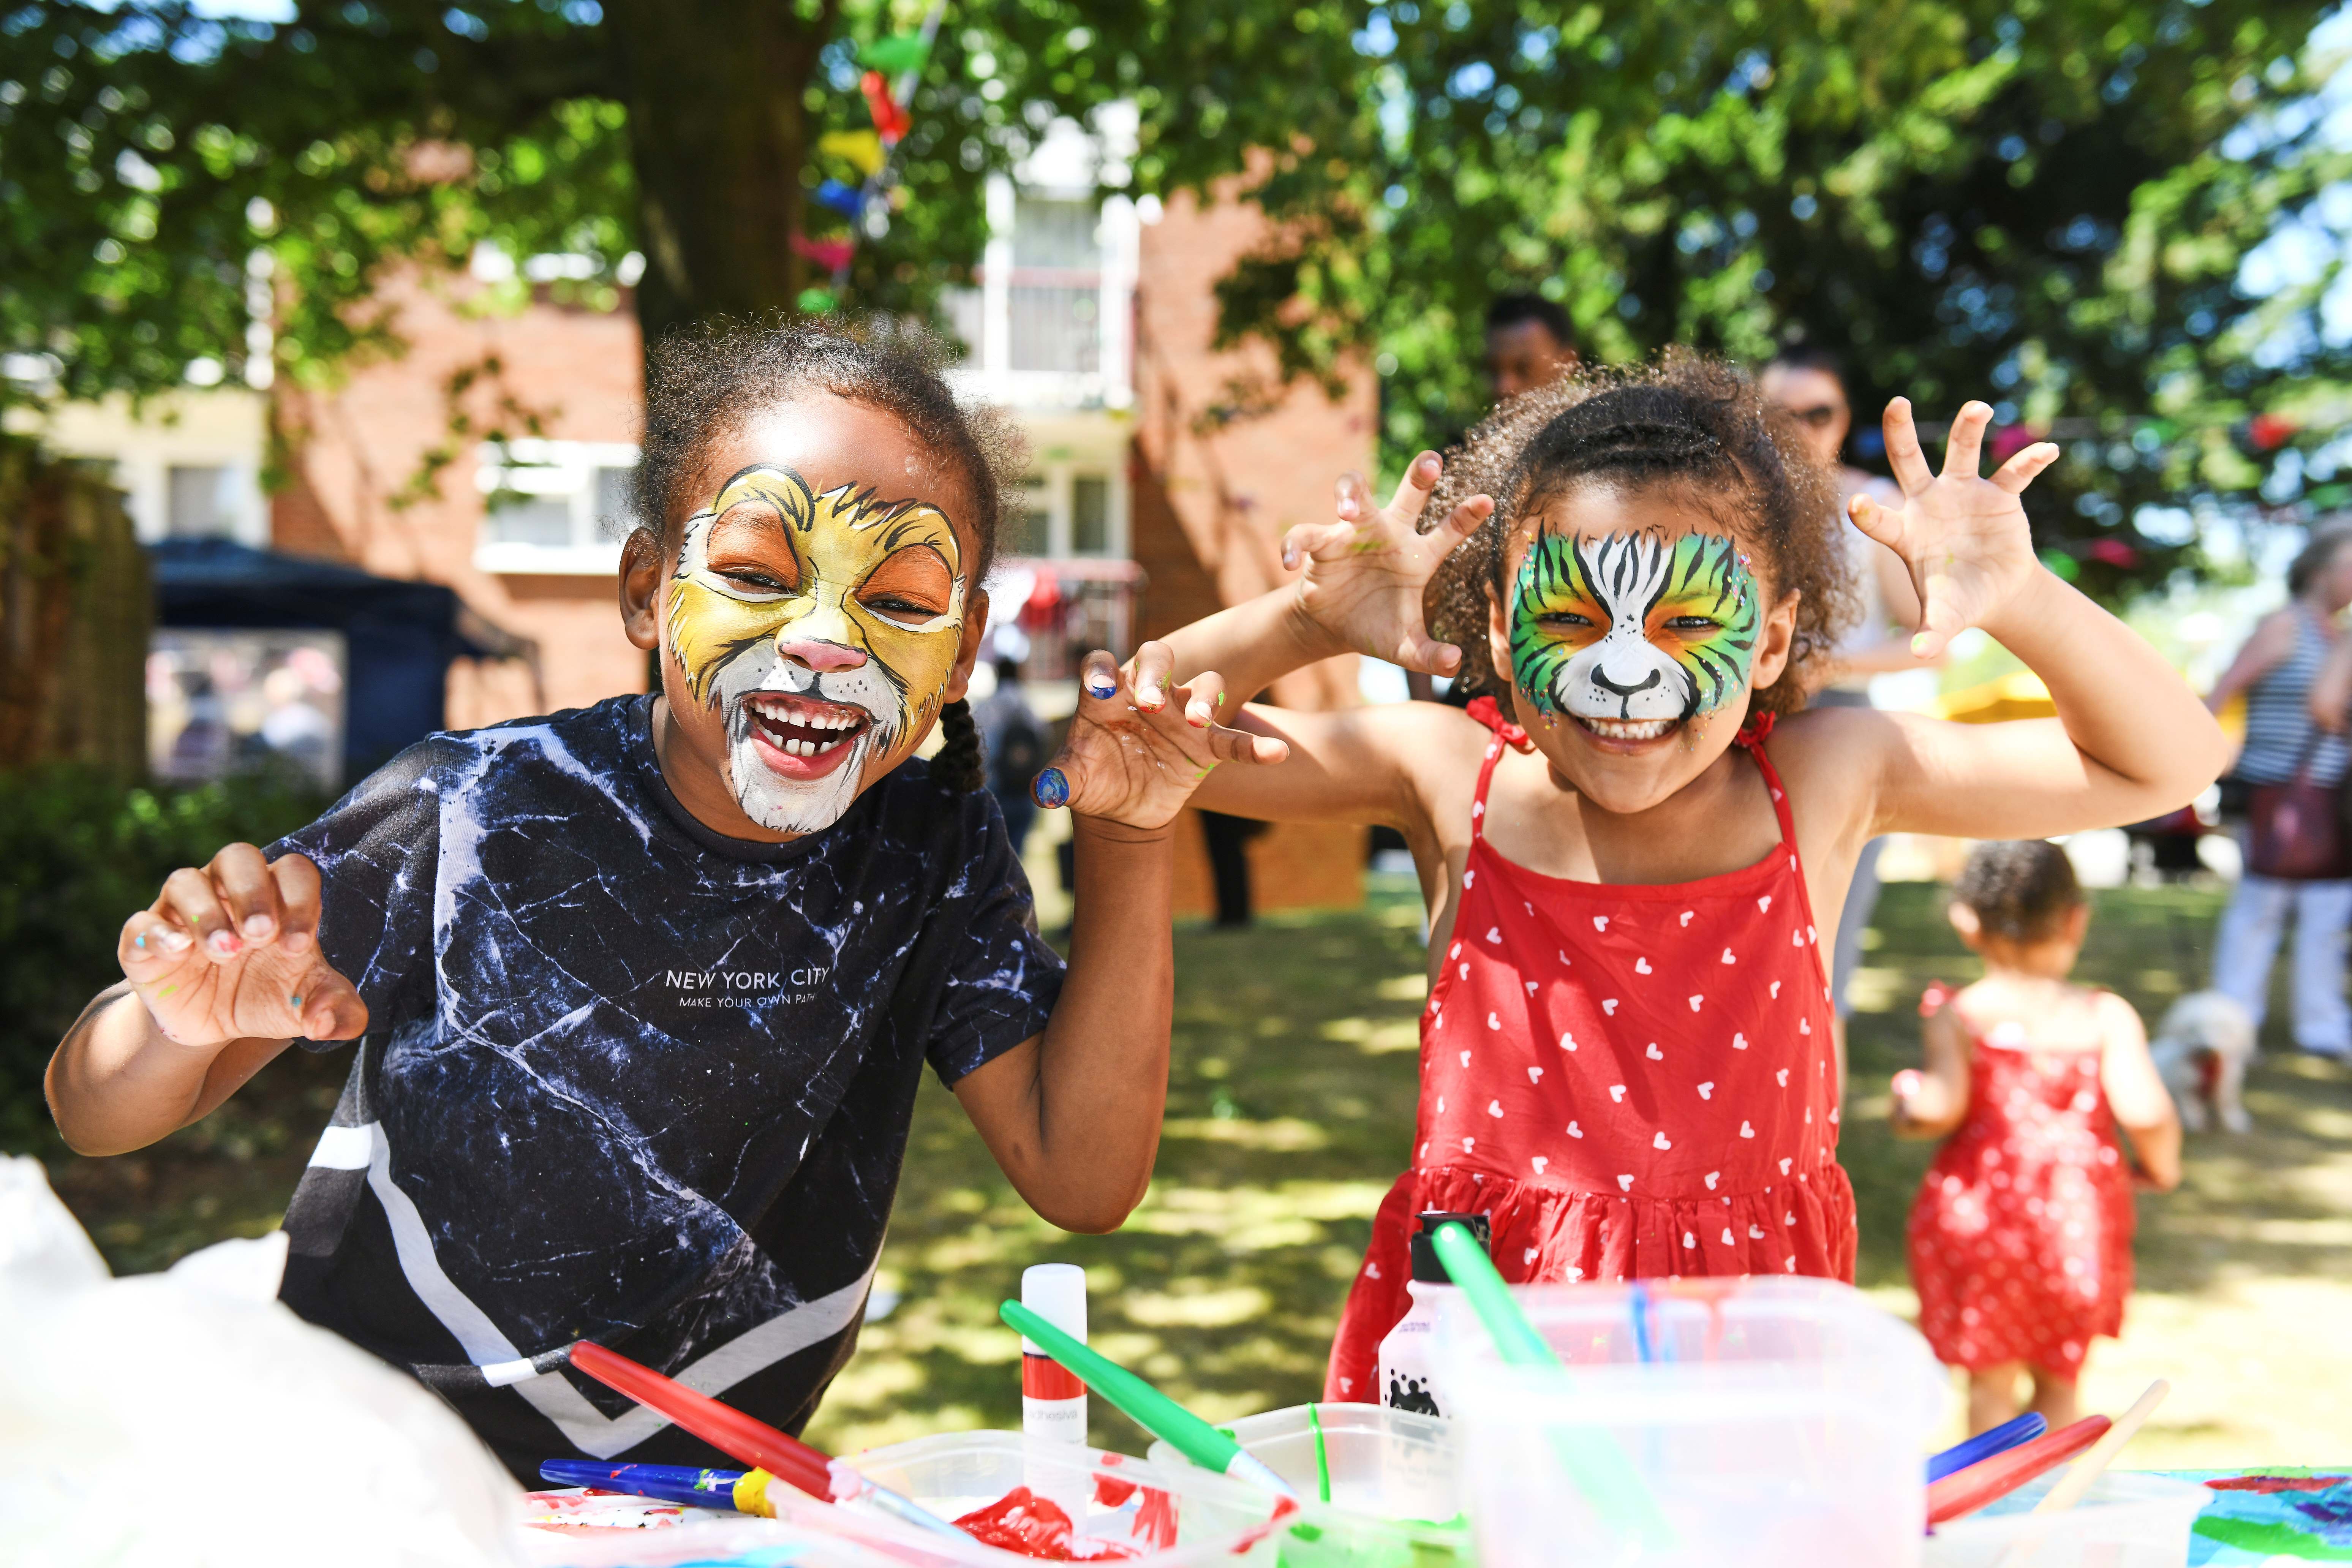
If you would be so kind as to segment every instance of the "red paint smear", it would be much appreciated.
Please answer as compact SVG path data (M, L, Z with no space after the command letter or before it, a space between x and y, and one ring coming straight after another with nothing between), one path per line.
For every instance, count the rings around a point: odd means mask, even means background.
M1137 1483L1120 1480L1107 1475L1097 1475L1095 1489L1096 1502L1105 1507L1115 1509L1120 1507L1139 1489Z
M1145 1487L1136 1522L1136 1533L1149 1537L1155 1549L1163 1550L1172 1546L1177 1539L1177 1520L1175 1504L1171 1493Z
M957 1519L955 1524L982 1543L1034 1560L1063 1562L1133 1558L1138 1553L1114 1543L1074 1535L1070 1517L1052 1500L1038 1497L1027 1487L1017 1487L993 1504Z
M2250 1475L2210 1479L2203 1483L2210 1489L2223 1491L2242 1491L2266 1494L2284 1492L2319 1492L2347 1484L2352 1478L2344 1475L2312 1477L2291 1477Z

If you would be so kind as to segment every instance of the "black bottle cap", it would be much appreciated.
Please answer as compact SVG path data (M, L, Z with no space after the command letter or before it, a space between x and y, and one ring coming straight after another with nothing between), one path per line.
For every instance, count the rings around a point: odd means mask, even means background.
M1484 1215L1428 1211L1418 1215L1420 1228L1410 1237L1411 1277L1415 1282L1444 1284L1453 1283L1435 1253L1429 1235L1438 1225L1450 1221L1465 1224L1473 1231L1481 1245L1491 1253L1492 1240L1490 1219Z

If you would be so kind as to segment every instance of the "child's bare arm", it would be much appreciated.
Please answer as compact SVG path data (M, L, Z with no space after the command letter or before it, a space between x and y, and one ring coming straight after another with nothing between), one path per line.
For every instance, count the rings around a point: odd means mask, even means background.
M1151 642L1122 674L1106 654L1091 655L1081 676L1082 700L1065 747L1039 777L1039 802L1073 810L1076 873L1069 969L1045 1030L957 1080L953 1091L1017 1191L1042 1217L1068 1230L1099 1232L1116 1228L1145 1194L1154 1160L1165 1101L1172 1005L1172 826L1179 812L1204 776L1283 758L1280 742L1214 724L1215 672L1183 687L1171 682L1168 647Z
M1964 726L1904 714L1836 728L1841 738L1862 739L1876 750L1874 827L1977 837L2043 837L2150 818L2187 803L2213 780L2226 762L2227 744L2215 721L2184 681L2144 639L2038 563L2019 495L2057 452L2045 442L2016 454L1990 480L1978 478L1979 450L1991 411L1979 402L1968 405L1954 424L1943 475L1929 471L1905 401L1897 399L1885 416L1888 451L1907 500L1899 513L1862 496L1853 501L1856 524L1905 556L1920 585L1926 611L1915 648L1931 658L1968 626L1980 626L2029 665L2049 687L2056 719Z
M2105 1041L2101 1065L2102 1087L2118 1125L2127 1133L2147 1181L2158 1190L2170 1191L2180 1181L2182 1136L2177 1109L2151 1058L2142 1020L2127 1002L2113 994L2103 994L2098 1001Z
M1221 717L1284 675L1326 658L1353 652L1397 663L1409 669L1448 677L1460 668L1462 650L1430 639L1423 618L1423 592L1438 565L1493 510L1484 495L1467 499L1428 533L1418 532L1419 521L1443 471L1438 455L1424 451L1410 465L1387 508L1376 507L1361 477L1351 473L1339 479L1333 523L1295 526L1283 540L1284 566L1303 571L1299 580L1197 621L1168 637L1179 680L1213 668L1228 677Z
M1924 1068L1895 1074L1892 1126L1897 1136L1915 1139L1940 1138L1957 1129L1966 1118L1970 1100L1970 1062L1969 1037L1953 1006L1948 1005L1927 1017L1923 1032Z
M2340 734L2352 725L2352 639L2339 639L2325 660L2307 694L2307 707L2314 722L2328 731Z
M45 1085L52 1113L68 1145L85 1154L112 1154L141 1148L207 1114L299 1035L320 1040L354 1038L365 1029L369 1011L352 984L325 963L317 943L320 885L316 868L299 854L270 863L250 844L225 847L205 868L174 871L153 907L130 916L121 933L117 953L127 980L97 998L69 1031L50 1062Z

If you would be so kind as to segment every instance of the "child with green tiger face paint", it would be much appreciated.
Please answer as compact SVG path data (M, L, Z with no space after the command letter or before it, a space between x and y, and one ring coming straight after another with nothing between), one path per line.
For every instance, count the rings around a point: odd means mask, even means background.
M1654 531L1612 534L1591 540L1545 531L1532 539L1514 581L1510 611L1509 653L1517 686L1538 710L1658 730L1722 707L1745 692L1762 620L1758 585L1743 553L1729 538L1696 532L1675 538Z

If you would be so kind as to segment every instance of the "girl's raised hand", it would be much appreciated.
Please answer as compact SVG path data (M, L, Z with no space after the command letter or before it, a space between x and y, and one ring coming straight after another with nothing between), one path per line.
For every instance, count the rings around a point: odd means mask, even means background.
M1442 474L1442 461L1435 452L1423 452L1412 462L1387 508L1375 508L1363 478L1351 472L1338 482L1337 521L1293 527L1283 539L1285 569L1305 568L1298 588L1299 609L1327 636L1351 650L1429 674L1451 677L1461 665L1459 649L1429 638L1423 616L1423 590L1437 567L1493 510L1493 501L1483 495L1469 498L1427 534L1417 531L1418 521Z
M1062 748L1033 782L1033 796L1042 807L1061 807L1141 829L1157 829L1172 821L1200 783L1221 763L1267 763L1282 762L1289 752L1285 742L1213 722L1224 695L1220 676L1205 670L1183 687L1169 683L1173 654L1164 642L1145 643L1124 670L1100 650L1087 656L1081 672L1079 703Z
M269 863L256 846L239 843L224 847L204 868L184 868L171 874L156 903L126 921L117 948L121 969L168 1039L200 1048L246 1037L335 1039L354 1038L365 1030L369 1010L351 983L326 963L317 940L321 879L314 864L298 853Z
M1982 441L1993 411L1981 401L1966 404L1951 426L1942 474L1933 472L1920 445L1907 398L1889 403L1883 420L1889 462L1906 500L1898 511L1859 493L1850 502L1850 515L1864 533L1893 549L1906 563L1923 607L1921 628L1911 640L1912 653L1924 659L1937 657L1959 631L1991 617L2039 569L2021 498L2030 482L2060 456L2056 445L2041 441L2014 453L1990 479L1979 477Z

